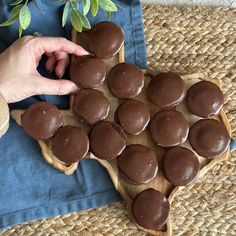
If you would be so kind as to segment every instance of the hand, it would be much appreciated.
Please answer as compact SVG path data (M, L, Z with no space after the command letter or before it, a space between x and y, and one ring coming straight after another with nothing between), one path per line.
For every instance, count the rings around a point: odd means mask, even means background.
M72 81L60 79L64 74L66 68L69 64L69 54L73 54L79 56L88 54L83 48L63 38L41 37L25 36L14 43L0 55L0 92L4 97L8 103L20 101L31 96L44 94L47 95L63 95L75 92L78 88ZM41 76L37 71L37 67L42 56L45 52L48 56L48 59L46 63L46 68L49 72L55 70L56 75L59 77L59 80L52 80Z

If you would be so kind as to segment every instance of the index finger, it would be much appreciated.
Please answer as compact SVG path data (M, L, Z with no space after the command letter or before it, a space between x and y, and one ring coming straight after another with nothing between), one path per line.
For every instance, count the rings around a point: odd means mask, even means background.
M77 56L88 55L89 53L84 49L80 46L64 38L58 37L37 37L33 39L34 43L33 42L35 52L37 57L41 56L45 53L52 53L58 51L63 51L69 54L72 54Z

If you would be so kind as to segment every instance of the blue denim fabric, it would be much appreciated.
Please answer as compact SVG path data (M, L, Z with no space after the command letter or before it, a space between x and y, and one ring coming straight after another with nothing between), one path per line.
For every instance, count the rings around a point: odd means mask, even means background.
M64 175L46 163L41 156L37 142L28 137L18 125L11 119L9 131L0 140L0 229L16 224L37 219L50 217L75 211L98 207L102 205L112 203L120 200L120 196L115 190L108 174L107 171L94 160L83 160L74 174L70 176ZM125 40L126 60L139 66L145 68L146 62L145 43L143 29L141 4L139 0L120 0L119 3L122 7L118 13L112 14L112 21L122 26L125 32ZM35 32L39 32L46 36L62 36L70 38L71 27L69 23L65 28L61 28L61 20L63 8L62 3L56 3L50 0L38 0L41 7L47 14L41 15L34 7L32 2L29 3L32 13L32 23L30 27L24 34L32 34ZM68 96L36 96L21 102L11 105L11 108L25 108L37 101L46 100L62 108L68 108ZM0 28L0 53L18 38L18 22L13 25L5 28ZM0 23L10 17L10 10L6 0L0 0ZM45 58L43 58L38 69L42 75L55 79L55 75L50 75L44 70ZM93 24L106 19L105 13L100 10L98 16L95 20L90 14L89 18Z

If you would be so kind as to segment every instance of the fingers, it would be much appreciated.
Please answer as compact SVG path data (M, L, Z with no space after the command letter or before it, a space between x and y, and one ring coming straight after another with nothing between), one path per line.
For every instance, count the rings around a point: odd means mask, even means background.
M33 49L35 53L35 56L38 57L44 54L45 53L51 53L59 51L61 51L78 56L86 55L90 54L88 52L78 45L64 38L56 37L35 37L33 41Z
M38 95L43 95L41 94L48 95L61 95L72 94L78 92L79 88L71 81L67 80L52 80L44 77L38 76L36 76L35 86L36 88L35 93Z
M55 69L55 72L57 76L61 79L63 76L67 67L69 64L69 60L65 59L61 59L63 60L58 61L57 65Z
M47 53L48 59L46 63L46 69L50 72L52 72L55 68L55 71L56 75L60 78L62 78L64 74L66 69L70 62L69 57L69 55L65 52L61 51L59 52L51 53Z
M56 59L54 55L50 55L52 56L48 57L48 59L45 66L46 66L47 71L51 72L50 73L54 70L56 63Z

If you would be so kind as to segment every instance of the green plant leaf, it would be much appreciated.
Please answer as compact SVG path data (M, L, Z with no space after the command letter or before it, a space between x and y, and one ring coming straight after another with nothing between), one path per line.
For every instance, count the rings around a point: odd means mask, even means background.
M118 10L115 4L110 0L99 0L99 6L106 11L112 12L116 12Z
M68 16L69 9L70 5L70 2L67 2L64 7L62 21L62 27L64 27L66 23Z
M19 4L23 2L23 0L17 0L9 5L14 6Z
M19 16L20 11L24 5L22 4L15 6L11 11L12 15L15 16L15 15Z
M25 30L29 27L31 20L31 13L27 5L23 5L25 6L21 9L19 16L20 24L23 30Z
M84 0L84 4L83 11L84 15L87 15L90 9L91 4L90 0Z
M91 26L89 21L87 17L81 13L82 12L77 11L77 15L78 13L80 17L82 22L82 26L87 29L91 29Z
M91 11L93 16L95 17L97 15L98 11L98 0L91 0Z
M34 3L37 9L43 14L45 14L45 13L41 8L38 3L37 0L34 0Z
M21 25L19 23L19 29L18 30L19 34L19 38L21 38L22 34L22 30L23 32Z
M72 8L75 10L79 9L78 8L78 4L79 6L78 0L75 1L77 2L73 1L71 2Z
M110 22L111 19L111 12L107 11L105 11L107 17Z
M79 15L76 11L72 10L70 18L71 22L71 23L73 27L76 31L81 32L82 30L82 21Z
M11 25L17 21L18 17L18 15L15 15L11 17L11 18L0 24L0 27L8 26Z

